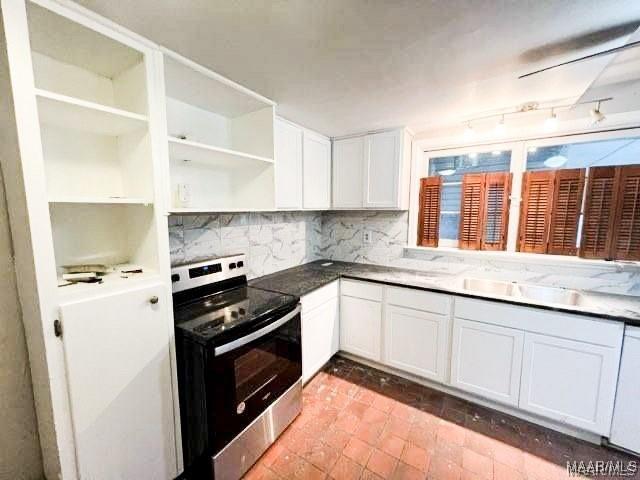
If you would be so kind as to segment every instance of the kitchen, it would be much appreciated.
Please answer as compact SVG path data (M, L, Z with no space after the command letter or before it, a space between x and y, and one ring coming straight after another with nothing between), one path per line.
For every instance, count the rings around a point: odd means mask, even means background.
M637 104L640 8L624 0L605 5L550 0L536 5L441 5L271 4L253 9L215 1L203 8L141 2L2 0L2 223L5 278L6 346L0 397L5 401L0 478L212 478L566 478L572 474L636 474L640 449L637 370L640 365L640 108ZM536 28L522 29L524 14Z

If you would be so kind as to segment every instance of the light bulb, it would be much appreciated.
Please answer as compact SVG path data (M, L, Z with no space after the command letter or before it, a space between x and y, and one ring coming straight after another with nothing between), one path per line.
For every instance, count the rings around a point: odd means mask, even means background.
M556 114L555 114L553 109L552 108L550 116L545 120L544 125L544 129L547 131L553 131L557 129L558 124L558 120Z
M592 119L592 122L594 125L599 123L605 120L605 116L600 110L600 104L598 101L598 105L590 110L590 115Z

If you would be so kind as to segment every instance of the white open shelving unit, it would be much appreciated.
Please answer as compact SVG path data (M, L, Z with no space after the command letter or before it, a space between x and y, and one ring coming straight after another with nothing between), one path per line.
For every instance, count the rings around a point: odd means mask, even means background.
M170 213L233 211L275 208L274 158L274 103L232 82L209 70L170 52L164 52L164 73L166 93L166 111L170 173Z
M145 59L141 52L34 3L27 3L27 9L36 98L39 119L56 265L60 274L63 265L136 263L144 268L146 278L153 279L159 262L156 240L157 233L154 212L154 186L148 108L148 96ZM103 285L76 285L59 288L60 297L94 295L99 289L126 288L126 283L112 275L104 278Z

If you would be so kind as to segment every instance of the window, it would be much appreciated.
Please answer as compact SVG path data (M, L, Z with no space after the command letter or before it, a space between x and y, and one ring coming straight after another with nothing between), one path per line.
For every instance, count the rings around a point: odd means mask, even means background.
M580 256L590 258L640 260L640 162L640 138L617 139L554 145L528 149L523 184L518 246L519 251Z
M624 132L606 132L479 147L470 147L425 153L414 167L419 176L414 191L420 191L420 208L412 208L411 220L418 230L418 245L456 247L461 249L502 250L601 259L640 260L640 128Z
M441 177L441 187L439 221L439 239L450 240L449 245L457 245L459 238L459 229L461 225L461 218L463 194L463 180L466 175L495 172L508 172L510 168L511 156L511 151L494 150L487 152L472 152L468 154L430 158L428 173L429 177ZM472 202L469 207L476 208Z

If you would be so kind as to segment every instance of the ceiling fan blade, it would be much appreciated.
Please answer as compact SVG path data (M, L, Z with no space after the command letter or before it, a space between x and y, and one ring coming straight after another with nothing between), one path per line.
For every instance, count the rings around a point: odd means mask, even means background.
M588 60L607 55L609 55L640 46L640 41L634 41L621 46L609 49L603 51L588 55L558 64L540 69L526 74L520 75L517 79L522 79L528 77L553 69L571 64L577 63Z

